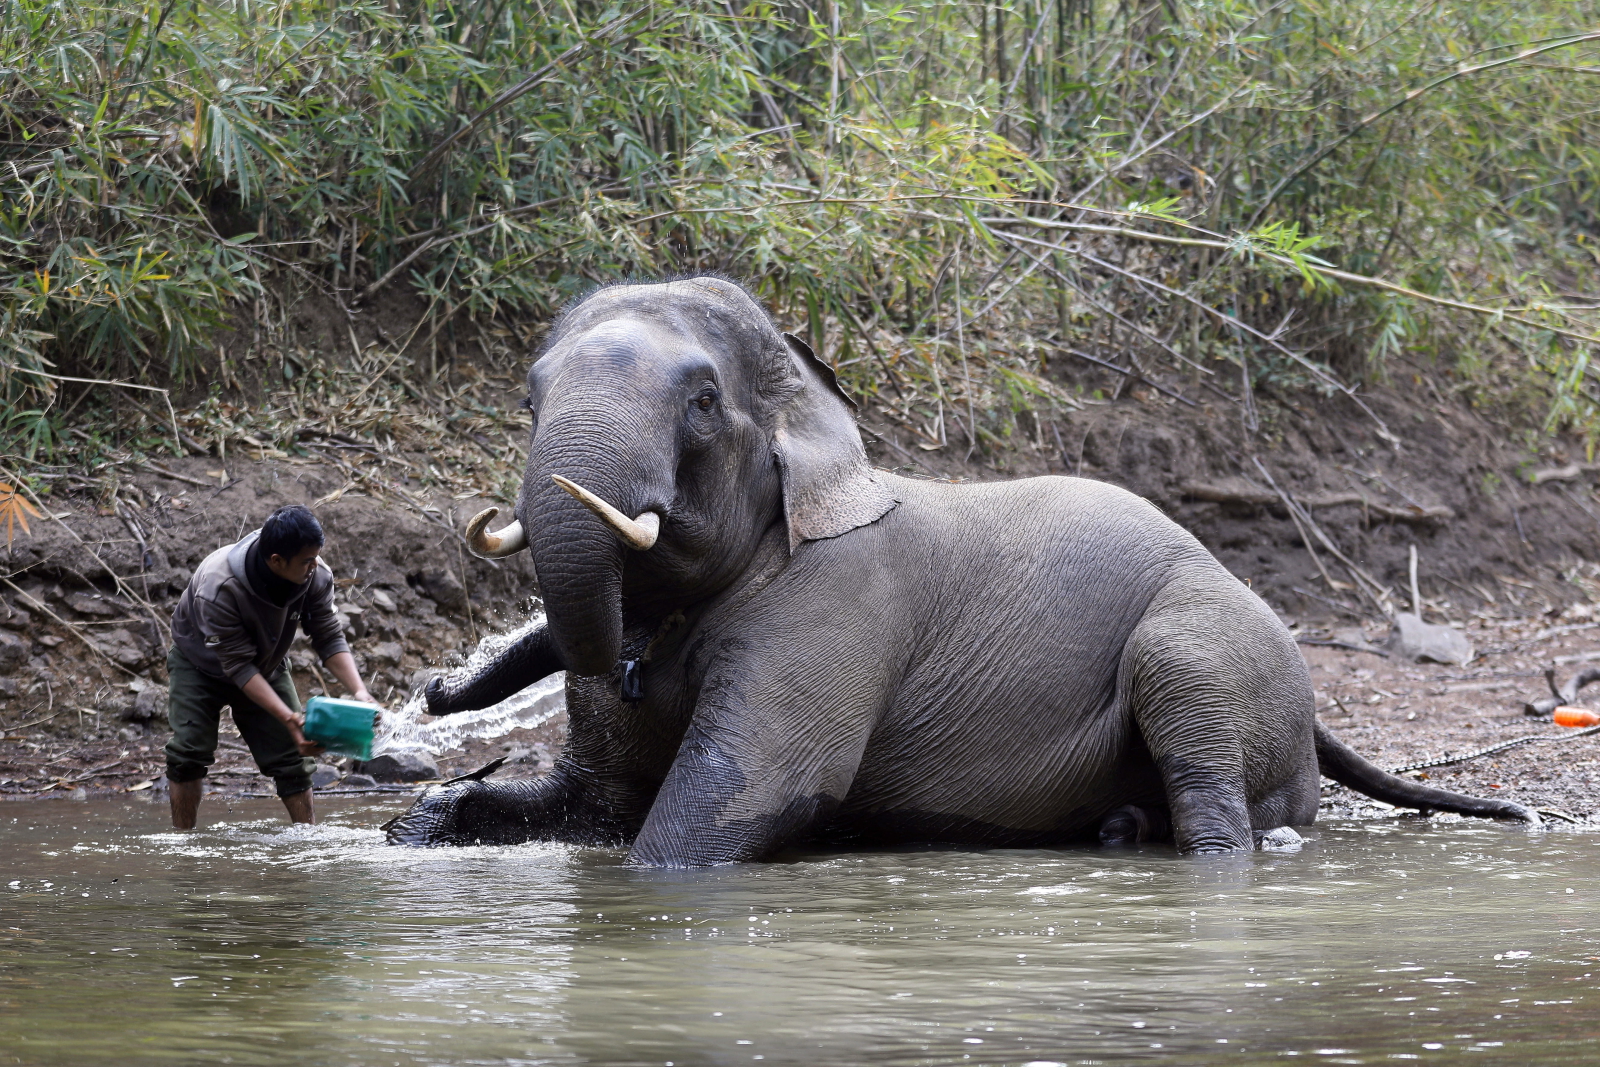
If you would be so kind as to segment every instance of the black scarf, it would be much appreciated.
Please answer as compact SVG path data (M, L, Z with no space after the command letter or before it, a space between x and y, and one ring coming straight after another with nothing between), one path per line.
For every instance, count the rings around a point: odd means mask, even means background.
M257 540L248 550L245 564L248 580L254 592L278 608L283 608L304 591L305 586L278 576L270 568Z

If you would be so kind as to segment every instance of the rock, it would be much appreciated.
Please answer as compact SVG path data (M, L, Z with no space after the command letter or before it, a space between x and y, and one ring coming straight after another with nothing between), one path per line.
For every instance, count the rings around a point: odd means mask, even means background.
M369 775L361 773L351 773L343 779L342 786L346 788L368 788L375 787L379 784L376 779Z
M19 606L14 606L8 601L0 598L0 626L8 629L22 631L32 625L32 615Z
M370 760L354 764L355 770L371 776L379 782L413 782L440 778L440 768L432 755L421 749L403 749L379 755Z
M111 659L117 663L131 670L137 670L146 664L152 656L148 645L126 629L120 628L109 632L96 642L97 647Z
M130 704L123 709L122 716L127 722L147 723L153 719L166 717L168 692L168 687L146 684L134 697Z
M29 646L26 640L8 631L0 631L0 675L11 674L29 661Z
M1388 644L1390 651L1398 657L1414 662L1431 662L1444 664L1465 665L1473 659L1475 651L1469 640L1456 629L1443 625L1428 624L1414 614L1403 612L1395 616Z
M351 639L360 639L366 632L366 628L363 609L352 605L340 605L335 612L335 616L340 625L343 632Z
M169 592L173 595L178 595L184 592L193 574L192 570L175 564L170 570L167 579L167 585Z
M0 698L14 698L21 694L23 690L22 682L18 678L0 676Z
M396 603L387 592L381 589L372 589L370 597L374 605L383 610L392 612L396 610Z
M414 573L406 579L421 595L435 602L441 610L451 614L464 614L467 608L468 600L466 589L455 575L447 569Z
M98 594L88 594L75 592L66 595L63 600L68 607L81 614L98 617L113 617L122 615L123 611L112 602Z
M398 642L389 641L379 643L372 648L371 655L372 659L378 663L388 666L398 666L405 652Z
M321 790L329 788L339 781L341 776L337 768L324 764L319 764L315 769L311 777L312 789Z
M129 742L136 742L144 736L144 732L139 726L129 725L118 731L117 735L122 741Z

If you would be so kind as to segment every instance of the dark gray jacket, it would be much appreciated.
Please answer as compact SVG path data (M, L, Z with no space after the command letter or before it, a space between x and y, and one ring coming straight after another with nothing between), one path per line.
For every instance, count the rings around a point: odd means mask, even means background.
M177 649L199 670L214 677L227 679L241 687L258 673L272 678L281 667L299 627L304 629L322 661L349 649L334 611L333 578L330 568L321 560L300 593L280 608L255 593L246 577L246 555L259 536L259 529L234 544L219 548L205 558L190 580L173 615L172 632Z

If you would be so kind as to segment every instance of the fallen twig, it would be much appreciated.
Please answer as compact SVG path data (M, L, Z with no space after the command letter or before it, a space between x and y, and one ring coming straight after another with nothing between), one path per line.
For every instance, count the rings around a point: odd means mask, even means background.
M1388 659L1391 655L1387 650L1371 645L1360 645L1343 641L1297 638L1297 644L1319 647L1333 647L1353 651L1374 654Z
M1556 708L1575 703L1579 690L1600 679L1600 667L1591 666L1579 671L1563 686L1556 686L1554 667L1547 668L1543 675L1552 695L1528 701L1524 706L1524 713L1532 718L1549 719Z
M1198 407L1195 402L1176 392L1151 380L1142 373L1136 370L1122 368L1093 356L1068 347L1058 347L1058 350L1083 360L1143 383L1170 397L1191 407Z
M197 478L170 470L147 460L141 460L138 465L162 477L208 489L215 488L215 484L210 481Z
M1298 526L1302 523L1309 528L1328 551L1343 563L1356 582L1358 588L1373 601L1383 615L1387 618L1391 613L1384 600L1388 593L1388 589L1380 584L1338 549L1304 509L1299 507L1289 495L1279 487L1258 457L1252 457L1253 463L1276 492L1295 519Z
M1367 617L1361 612L1349 606L1296 586L1291 586L1291 591L1330 606L1354 618L1363 619Z
M75 784L98 776L114 767L121 765L128 757L120 757L115 760L102 766L93 769L70 779L63 779L68 784ZM131 771L127 773L138 773Z
M153 605L129 585L80 535L44 504L27 484L0 465L0 472L12 478L12 483L24 489L37 507L65 530L90 556L112 580L118 591L142 606L156 624L159 633L168 630L158 619Z
M1301 505L1310 508L1327 508L1358 505L1369 513L1387 521L1402 522L1420 525L1442 523L1454 518L1453 509L1440 505L1423 508L1414 506L1399 507L1373 502L1358 492L1301 496L1296 498ZM1277 494L1265 490L1237 489L1200 482L1185 482L1181 488L1184 494L1194 499L1219 503L1235 503L1256 506L1269 506L1282 503Z

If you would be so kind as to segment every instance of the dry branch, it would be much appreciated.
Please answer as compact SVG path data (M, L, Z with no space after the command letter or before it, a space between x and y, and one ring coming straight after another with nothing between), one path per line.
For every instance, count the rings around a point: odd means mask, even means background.
M1536 486L1546 482L1576 480L1585 474L1600 471L1600 464L1573 463L1564 467L1543 469L1533 472L1529 477L1529 482Z
M1357 492L1297 496L1298 503L1307 508L1325 508L1359 505L1369 514L1385 521L1424 525L1445 523L1455 517L1452 509L1442 505L1423 508L1414 506L1397 507L1372 501ZM1203 501L1263 507L1283 506L1279 494L1246 484L1240 487L1190 481L1180 487L1186 497Z

